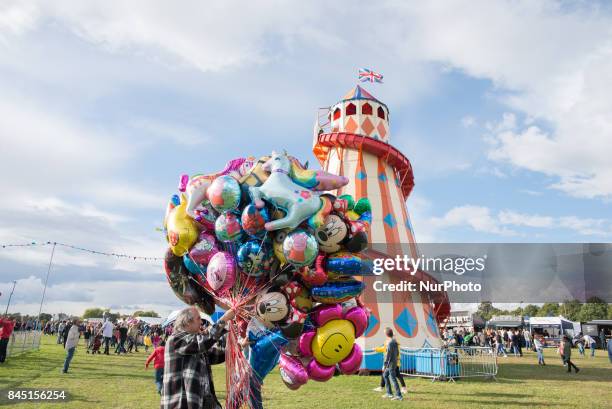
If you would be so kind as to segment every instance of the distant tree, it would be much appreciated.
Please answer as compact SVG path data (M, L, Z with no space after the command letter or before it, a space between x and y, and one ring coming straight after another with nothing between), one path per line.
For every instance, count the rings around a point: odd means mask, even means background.
M519 316L523 316L524 312L523 308L519 307L517 307L517 308L511 311L510 311L508 315Z
M612 321L612 304L608 304L608 310L607 319L611 319Z
M141 311L139 310L133 313L134 318L135 317L153 317L158 318L160 317L159 314L152 310L148 311Z
M105 310L101 308L90 308L86 309L82 316L82 318L86 319L89 318L99 318L103 317Z
M580 321L584 322L593 320L598 319L605 319L608 315L608 305L600 299L596 297L591 297L593 298L588 299L586 303L582 305L579 316L580 317Z
M539 310L540 308L537 306L532 304L528 304L530 305L525 306L523 310L523 314L526 316L532 317L533 316L538 316Z
M538 312L538 315L543 316L558 316L559 314L559 304L557 303L545 303L540 309Z
M582 303L577 300L567 300L560 306L559 310L560 314L572 321L580 321L580 314L582 307Z
M52 315L47 313L41 313L40 316L40 320L46 322L51 320L52 319Z
M492 316L497 315L499 315L500 311L499 309L495 308L491 302L486 301L479 304L477 311L477 314L481 317L486 321L490 320Z

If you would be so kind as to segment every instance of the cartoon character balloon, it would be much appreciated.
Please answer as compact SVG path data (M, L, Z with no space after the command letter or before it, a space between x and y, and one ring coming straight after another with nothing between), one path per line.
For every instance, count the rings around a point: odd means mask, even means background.
M288 234L283 243L283 253L287 261L291 264L298 267L305 266L312 264L318 253L318 245L314 236L304 230L297 230Z
M238 207L241 199L241 191L240 186L234 178L228 175L224 175L216 178L208 188L207 193L208 198L212 206L219 212L224 212L234 210Z
M215 254L211 259L207 267L206 278L208 283L212 289L219 293L222 293L233 286L236 278L236 268L233 256L231 254L222 251Z

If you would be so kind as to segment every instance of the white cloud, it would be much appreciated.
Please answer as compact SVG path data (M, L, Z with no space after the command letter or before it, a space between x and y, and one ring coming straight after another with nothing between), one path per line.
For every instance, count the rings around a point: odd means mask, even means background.
M612 221L604 219L583 218L572 216L555 217L522 213L510 210L501 210L496 214L489 208L484 206L464 205L452 208L441 217L431 217L428 221L435 230L432 234L439 236L442 231L451 227L469 227L476 232L487 233L503 236L513 236L519 234L518 230L512 228L524 227L535 229L539 232L556 229L565 229L584 236L593 236L608 237L612 236ZM526 230L520 235L527 235Z
M532 215L519 213L512 211L507 210L499 211L498 218L501 224L529 227L546 228L553 227L554 218L548 216Z
M487 207L470 205L463 205L451 209L443 217L435 217L431 219L431 223L438 228L444 228L460 226L468 226L478 232L506 235L513 235L513 231L501 227L499 221L491 214L491 210Z

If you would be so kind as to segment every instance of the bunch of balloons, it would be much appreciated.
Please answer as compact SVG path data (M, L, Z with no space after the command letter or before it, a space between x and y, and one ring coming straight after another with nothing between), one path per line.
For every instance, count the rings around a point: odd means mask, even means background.
M222 172L207 175L181 176L178 194L173 196L167 207L164 226L169 247L164 262L168 282L177 296L185 302L211 314L217 305L239 311L232 325L238 337L250 342L249 365L260 380L279 363L282 379L289 388L296 389L310 380L327 381L337 370L347 375L356 372L361 365L362 351L355 341L368 327L368 315L358 298L365 288L359 276L372 275L372 264L363 253L367 247L371 210L369 201L363 197L357 201L347 195L337 197L329 193L349 183L347 178L319 170L310 170L285 152L257 159L250 157L231 160Z

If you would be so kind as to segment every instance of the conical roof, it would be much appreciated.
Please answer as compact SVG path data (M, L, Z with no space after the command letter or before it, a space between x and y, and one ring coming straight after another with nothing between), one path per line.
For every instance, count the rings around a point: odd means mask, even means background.
M347 100L360 99L367 99L376 101L381 102L370 93L357 84L355 87L351 89L348 93L344 95L342 99L343 101Z

